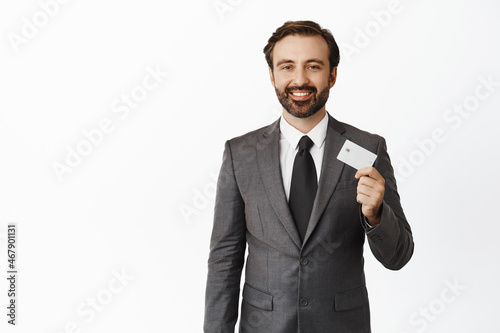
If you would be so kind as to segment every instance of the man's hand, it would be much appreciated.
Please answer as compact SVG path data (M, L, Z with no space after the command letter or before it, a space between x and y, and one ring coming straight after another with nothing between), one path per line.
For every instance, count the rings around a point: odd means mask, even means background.
M355 179L359 179L357 190L357 201L362 204L362 213L367 219L370 225L374 226L380 223L381 215L381 210L380 210L385 191L385 180L375 168L371 167L364 167L359 169L355 175Z

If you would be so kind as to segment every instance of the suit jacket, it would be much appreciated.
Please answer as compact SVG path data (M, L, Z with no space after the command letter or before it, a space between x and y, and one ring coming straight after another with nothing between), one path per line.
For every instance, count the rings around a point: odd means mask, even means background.
M232 333L238 317L241 272L245 262L245 250L248 243L239 333L246 333L351 333L370 332L370 319L368 297L365 284L363 249L366 234L372 253L386 267L393 270L401 269L411 258L413 251L413 237L401 206L393 171L383 138L340 122L329 116L323 161L316 197L305 237L301 240L289 208L284 190L280 168L279 141L280 137L279 120L270 125L227 141L217 187L214 220L208 264L204 329L206 333ZM374 166L385 179L385 193L382 205L382 218L380 224L369 230L365 228L359 204L356 199L358 181L354 176L357 171L336 158L346 138L378 155Z

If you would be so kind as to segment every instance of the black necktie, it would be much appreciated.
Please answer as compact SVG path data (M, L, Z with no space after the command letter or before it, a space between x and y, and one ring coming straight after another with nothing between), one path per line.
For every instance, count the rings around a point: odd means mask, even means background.
M312 209L317 189L317 176L314 162L309 150L313 145L312 140L307 136L303 136L299 142L299 150L296 155L294 162L292 176L289 200L289 205L298 230L303 241L304 239Z

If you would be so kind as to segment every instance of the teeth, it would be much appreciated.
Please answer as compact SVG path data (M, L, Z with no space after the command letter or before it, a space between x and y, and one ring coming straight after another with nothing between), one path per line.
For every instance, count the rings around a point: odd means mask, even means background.
M311 94L309 92L307 93L293 93L294 96L305 96Z

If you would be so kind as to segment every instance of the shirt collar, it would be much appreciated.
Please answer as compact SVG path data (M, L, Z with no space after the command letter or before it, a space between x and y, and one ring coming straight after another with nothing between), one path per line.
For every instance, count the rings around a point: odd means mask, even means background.
M291 125L284 119L283 115L281 115L280 123L280 127L281 137L287 140L287 141L293 149L296 149L300 140L302 136L307 135L313 142L316 147L321 148L325 140L326 136L328 121L327 113L326 112L323 118L312 130L305 134L300 131Z

